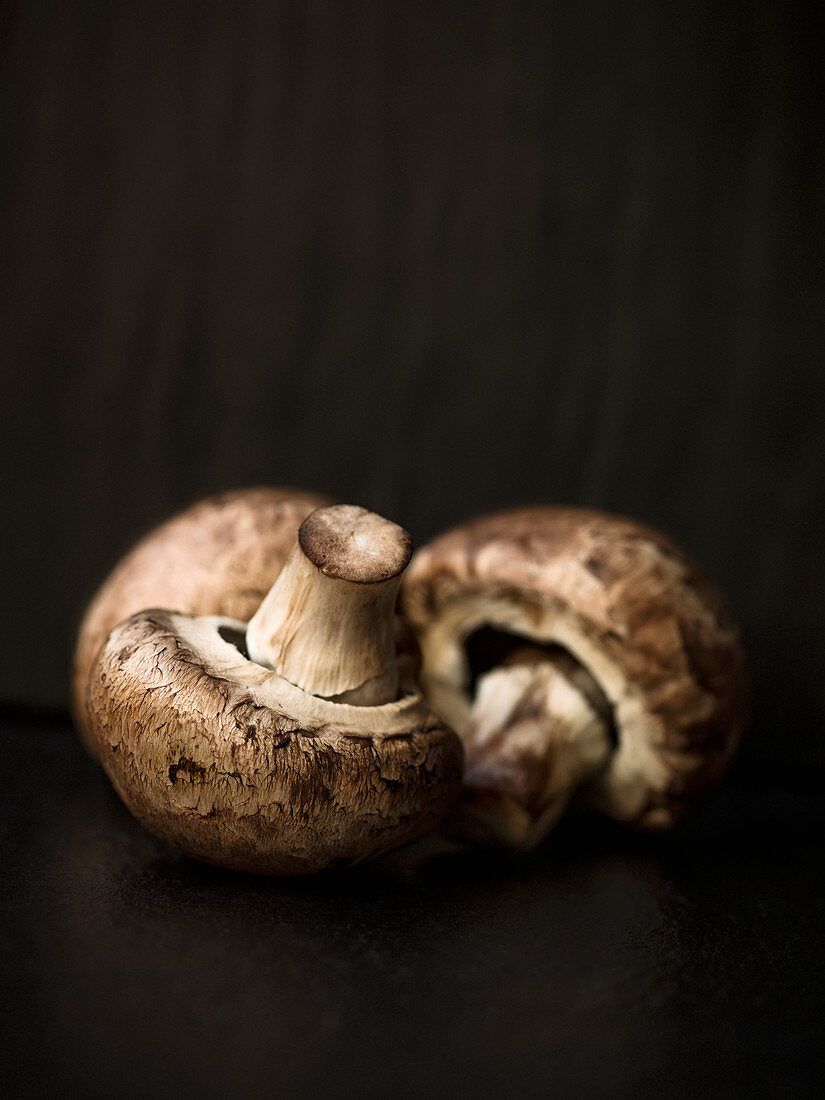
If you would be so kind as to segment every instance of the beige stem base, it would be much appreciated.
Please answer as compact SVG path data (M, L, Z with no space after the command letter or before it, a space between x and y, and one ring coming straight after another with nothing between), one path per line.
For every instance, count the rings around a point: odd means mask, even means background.
M468 839L524 850L532 848L546 836L564 812L574 791L603 767L613 749L608 725L576 681L576 670L565 667L565 662L544 657L493 669L479 679L469 727L462 734L465 751L464 796L454 821L456 830Z

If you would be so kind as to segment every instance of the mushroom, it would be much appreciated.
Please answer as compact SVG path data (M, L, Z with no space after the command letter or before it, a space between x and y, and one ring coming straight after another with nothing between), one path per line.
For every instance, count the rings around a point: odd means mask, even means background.
M87 708L96 751L117 792L130 810L149 830L189 856L225 867L265 874L301 874L360 861L420 835L440 822L461 787L462 752L459 740L432 712L414 683L412 658L396 650L393 626L396 594L411 551L409 536L400 527L360 508L340 505L317 510L304 521L285 567L249 624L218 616L195 617L167 610L140 611L114 629L102 647L87 683Z
M165 607L196 615L221 615L247 622L278 575L292 547L299 525L313 509L330 502L317 494L283 488L263 487L226 492L200 501L164 523L145 536L103 582L84 614L75 647L72 682L72 713L80 739L93 754L85 710L85 691L90 669L101 644L114 626L135 612L148 607Z
M747 723L750 684L739 631L720 597L681 550L662 535L631 520L585 509L537 507L484 516L444 534L416 553L402 590L402 608L418 635L422 659L421 684L434 710L461 735L465 751L464 793L453 820L453 830L465 839L524 850L538 845L572 802L643 830L673 827L727 770Z

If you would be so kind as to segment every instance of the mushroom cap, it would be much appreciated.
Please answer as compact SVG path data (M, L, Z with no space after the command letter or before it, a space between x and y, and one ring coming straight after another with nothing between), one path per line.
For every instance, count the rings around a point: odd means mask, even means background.
M85 688L93 660L110 630L134 612L149 607L163 606L194 615L221 615L245 621L251 618L280 572L294 544L299 525L314 510L330 501L314 493L279 487L260 487L221 493L194 504L147 534L110 573L89 604L80 626L74 654L72 684L72 712L79 735L90 752L94 753L85 710Z
M87 684L87 705L95 751L122 800L147 829L189 856L224 867L263 874L302 874L354 863L412 839L436 826L461 789L462 751L459 739L436 718L408 677L400 699L374 708L336 703L310 695L273 672L248 660L231 639L242 645L245 623L217 617L194 618L161 609L137 613L111 631L96 660Z
M402 587L402 609L417 632L422 654L422 686L433 707L460 735L469 723L472 676L465 643L484 625L567 650L593 677L610 705L616 745L603 771L581 792L586 803L624 823L647 829L669 828L724 774L741 739L749 714L749 674L739 631L722 599L681 549L660 533L628 519L582 508L537 506L477 518L438 537L415 554Z

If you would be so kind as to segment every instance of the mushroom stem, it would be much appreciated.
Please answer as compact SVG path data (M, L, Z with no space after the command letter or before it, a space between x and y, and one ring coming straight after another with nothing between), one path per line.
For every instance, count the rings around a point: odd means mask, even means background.
M345 504L315 510L300 527L298 540L279 577L247 627L247 648L252 660L275 670L285 679L316 696L357 705L379 705L398 698L398 676L394 630L394 608L401 577L411 555L410 537L402 528L365 509Z
M588 674L565 654L549 656L539 650L517 652L508 664L495 668L480 678L468 729L463 734L465 753L464 796L457 825L462 833L474 839L527 851L540 842L564 812L575 790L603 767L613 748L609 722L594 700Z

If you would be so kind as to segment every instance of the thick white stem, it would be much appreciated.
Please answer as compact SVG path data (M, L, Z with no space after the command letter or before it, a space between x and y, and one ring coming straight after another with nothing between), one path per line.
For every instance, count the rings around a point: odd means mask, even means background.
M410 538L400 527L358 507L342 505L318 510L302 524L297 543L279 577L247 628L247 649L252 660L276 670L281 676L313 695L358 705L377 705L397 699L398 685L394 629L394 608L401 575L410 557Z

